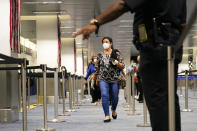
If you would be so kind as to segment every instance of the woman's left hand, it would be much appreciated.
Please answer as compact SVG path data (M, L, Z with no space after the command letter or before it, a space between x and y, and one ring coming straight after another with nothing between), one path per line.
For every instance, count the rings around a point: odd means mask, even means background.
M115 60L113 61L112 62L113 65L118 65L120 63L116 60Z

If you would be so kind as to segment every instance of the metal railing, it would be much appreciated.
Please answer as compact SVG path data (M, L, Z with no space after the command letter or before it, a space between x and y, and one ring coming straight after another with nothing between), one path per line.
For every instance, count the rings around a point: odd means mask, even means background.
M168 64L168 102L169 108L168 106L169 114L169 131L175 131L175 92L174 81L175 83L174 64L175 54L182 45L183 42L193 25L197 17L197 13L196 15L197 9L197 4L196 4L191 16L186 27L183 31L178 42L177 42L176 46L168 46L167 50L168 54L168 60L167 58Z

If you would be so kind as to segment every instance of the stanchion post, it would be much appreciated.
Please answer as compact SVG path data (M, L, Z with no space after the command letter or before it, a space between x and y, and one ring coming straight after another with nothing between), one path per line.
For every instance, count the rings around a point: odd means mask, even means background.
M76 96L76 92L77 84L76 79L77 81L77 75L74 75L74 80L73 93L73 107L74 109L78 109L77 105L76 104L76 98L77 100Z
M90 83L89 85L90 80L89 77L87 81L88 89L88 95L90 98Z
M37 105L39 105L39 77L37 77L36 83L36 87L37 99Z
M30 77L28 77L28 99L27 97L28 103L28 109L30 109Z
M84 95L83 82L83 77L81 77L80 81L81 93L81 101L83 104Z
M72 91L73 95L71 96L73 96L72 101L73 99L73 108L76 109L75 104L75 90L76 82L75 84L76 79L74 74L73 76L73 89L72 87L73 93Z
M131 78L130 73L126 75L126 81L127 79L126 84L125 90L127 90L123 92L127 95L125 95L126 97L126 105L125 103L124 108L126 108L125 111L127 111L131 112L131 108L130 110L131 106Z
M18 78L19 82L17 83L19 84L18 87L18 98L19 96L18 106L19 112L22 112L21 101L22 101L21 92L22 94L21 90L22 92L21 87L21 75L19 73Z
M147 122L147 107L146 102L144 97L143 100L143 107L144 119L144 123L140 124L137 124L137 127L150 127L150 123Z
M175 86L174 88L175 82L174 84L175 80L174 67L174 59L175 53L174 55L173 48L170 46L168 46L167 50L168 56L168 60L167 58L168 62L168 104L169 120L169 131L175 131Z
M69 111L72 111L72 80L70 72L68 77L69 85L69 109L70 107Z
M134 115L135 113L135 88L134 77L134 73L132 76L132 109Z
M181 79L180 82L179 86L180 85L179 87L180 91L180 96L183 96L182 92L182 88Z
M69 78L68 76L69 82L69 108L71 108L67 111L71 112L75 112L75 110L73 108L73 78L71 74L69 72Z
M43 76L43 100L44 104L43 102L44 106L43 104L44 118L44 128L38 129L35 130L38 131L55 131L55 129L49 128L48 129L47 120L47 94L46 79L47 65L42 65L41 68L42 66Z
M66 122L63 120L59 120L58 117L58 69L56 69L56 71L54 73L54 119L53 119L47 122L59 123L57 122Z
M131 75L129 74L131 73L127 74L127 79L128 77L127 83L127 87L126 85L127 91L127 99L129 110L128 109L129 113L129 115L132 110L132 106L131 97ZM127 111L127 110L126 109L126 111Z
M192 95L196 96L196 77L194 75L194 94Z
M62 102L63 110L61 111L63 111L61 115L59 116L69 116L71 115L67 114L66 113L65 105L66 107L65 98L65 75L66 69L63 65L61 69L62 71Z
M24 59L24 63L22 64L21 65L22 82L22 106L23 108L22 110L23 114L22 112L23 124L23 131L27 131L27 117L26 102L26 61L27 63L26 59Z
M130 112L129 111L128 115L133 115L131 116L137 115L141 115L138 113L136 113L135 104L135 87L134 74L132 74L132 113Z
M76 80L76 106L80 106L79 105L79 91L78 93L79 89L79 76L75 76L77 77ZM78 108L80 107L76 107Z
M189 71L187 70L185 70L185 109L182 110L182 112L193 112L191 111L193 110L189 109L188 102L188 77Z

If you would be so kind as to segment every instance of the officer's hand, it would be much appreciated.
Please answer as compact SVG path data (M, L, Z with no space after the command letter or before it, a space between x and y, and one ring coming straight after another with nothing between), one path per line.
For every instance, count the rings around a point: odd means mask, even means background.
M72 34L73 37L75 37L82 34L83 36L83 40L88 39L91 33L95 31L97 29L96 25L88 25L86 26L79 31Z

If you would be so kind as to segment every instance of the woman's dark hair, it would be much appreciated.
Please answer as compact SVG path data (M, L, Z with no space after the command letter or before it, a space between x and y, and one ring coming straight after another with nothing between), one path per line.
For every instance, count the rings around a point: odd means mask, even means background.
M117 59L117 52L121 53L120 52L118 49L113 49L111 54L111 58L114 59L118 60Z
M102 39L102 43L103 43L104 39L108 39L112 45L111 47L113 50L113 41L111 37L105 37Z
M137 63L137 56L131 56L130 58L130 62L133 61Z

